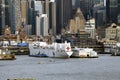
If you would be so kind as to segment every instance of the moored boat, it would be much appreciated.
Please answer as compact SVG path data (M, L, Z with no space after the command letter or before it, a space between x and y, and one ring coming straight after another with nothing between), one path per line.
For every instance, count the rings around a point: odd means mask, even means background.
M29 53L29 43L28 43L24 41L18 43L15 41L1 41L0 49L1 48L5 48L9 49L10 52L16 55L28 55Z
M12 60L16 59L14 54L10 54L12 53L7 49L6 50L0 49L0 60Z
M71 57L82 58L97 58L98 56L97 52L95 51L91 48L78 48L76 47L72 49L73 53L71 56Z
M34 44L30 44L29 46L30 50L30 55L35 55L39 53L39 52L43 54L45 54L49 57L54 57L63 58L67 58L71 56L73 52L71 49L71 47L70 43L67 42L63 43L56 43L48 44L45 42L40 42L36 44L40 44L38 45L40 46L36 45L37 46L33 45L37 43L34 42Z
M112 46L110 51L112 56L120 56L120 43L117 43L113 46Z

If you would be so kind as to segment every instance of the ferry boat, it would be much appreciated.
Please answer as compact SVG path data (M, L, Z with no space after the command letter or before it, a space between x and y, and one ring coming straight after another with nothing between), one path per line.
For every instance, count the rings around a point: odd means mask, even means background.
M65 43L57 43L55 42L51 44L47 44L46 42L34 42L33 44L29 44L30 54L30 56L34 56L40 54L44 54L49 57L65 58L68 58L72 55L73 51L72 52L71 47L70 43L69 43L65 41Z
M29 53L29 43L28 43L24 41L17 43L19 42L13 41L0 41L0 48L5 48L9 49L10 52L16 55L28 55Z
M71 56L71 57L82 58L97 58L98 56L97 52L95 51L91 48L78 48L76 47L72 49L73 53Z
M12 54L8 49L2 50L4 49L0 49L0 60L12 60L16 59L14 54Z

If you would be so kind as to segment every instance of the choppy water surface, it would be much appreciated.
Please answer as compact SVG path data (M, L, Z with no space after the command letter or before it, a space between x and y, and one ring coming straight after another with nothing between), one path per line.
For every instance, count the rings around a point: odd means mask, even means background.
M26 55L27 56L19 56L21 55L16 56L17 59L12 61L8 60L2 61L0 61L0 80L7 80L9 78L33 78L37 80L120 80L120 56L110 56L109 54L105 55L101 54L100 53L99 58L71 58L67 59L49 58L42 58L30 57Z

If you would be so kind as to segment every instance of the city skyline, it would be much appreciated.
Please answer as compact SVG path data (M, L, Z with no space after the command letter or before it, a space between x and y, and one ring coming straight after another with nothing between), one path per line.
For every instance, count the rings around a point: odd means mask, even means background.
M120 61L119 63L120 57L120 0L0 0L0 80L120 80Z
M80 8L87 22L88 19L95 18L96 22L103 21L101 26L104 26L107 21L106 22L106 18L109 18L109 14L106 16L109 10L106 8L106 0L72 0L67 2L67 0L62 2L62 0L30 0L22 1L24 0L18 0L22 2L21 3L19 7L18 5L15 7L14 3L18 2L16 1L13 3L14 0L0 0L1 1L0 3L1 5L5 4L5 7L1 6L1 12L3 11L3 7L5 11L4 15L1 14L2 17L0 19L1 27L0 25L1 30L3 26L8 25L13 31L11 32L15 33L15 30L17 30L15 26L20 26L18 27L23 26L23 22L24 24L24 26L30 25L32 26L32 30L31 34L36 34L36 19L35 19L38 14L37 11L39 11L39 14L47 14L48 20L48 26L49 26L48 30L48 34L50 34L54 31L53 35L54 34L60 34L62 29L67 29L69 25L71 19L72 19L77 8ZM13 21L17 21L17 19L19 19L19 21L21 21L19 25L18 24L17 22L13 22ZM112 21L115 22L117 25L117 18L116 16L116 21ZM101 19L97 18L97 17L101 15ZM16 20L14 14L18 15L18 18L16 15ZM8 1L12 3L12 4L7 3ZM17 10L15 14L14 9ZM116 13L116 15L117 17L119 13ZM55 3L56 4L51 4L51 3ZM99 28L99 25L95 25L98 26ZM24 5L25 3L26 5L26 6ZM110 12L111 14L114 14L112 13ZM54 19L54 20L51 19L55 18ZM4 1L6 2L1 2ZM50 21L52 20L53 22ZM118 0L114 0L116 1ZM36 1L36 3L34 2ZM20 10L19 8L20 6ZM97 24L99 24L98 22ZM23 5L25 6L22 6ZM112 9L110 10L111 11Z

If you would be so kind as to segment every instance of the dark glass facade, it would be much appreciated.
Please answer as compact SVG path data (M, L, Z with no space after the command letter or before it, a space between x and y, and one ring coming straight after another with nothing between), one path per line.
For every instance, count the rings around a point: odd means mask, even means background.
M94 0L76 0L75 3L75 8L76 8L80 7L83 14L86 20L87 19L88 19L93 16L93 8Z
M64 28L66 28L68 25L69 20L71 19L72 11L72 0L56 0L57 10L57 33L60 34L61 33L61 29Z
M8 7L5 7L5 25L11 26L11 23L10 20L11 22L10 17L10 8L11 4L10 6L11 1L9 0L5 0L5 5Z
M107 19L107 23L116 23L116 25L118 21L117 18L120 13L120 0L106 0L106 14L107 18L105 19Z
M4 7L5 1L4 0L0 0L0 34L2 34L2 29L4 28L5 24L5 5Z
M2 23L1 14L0 15L0 31L2 27ZM1 11L1 6L0 8L0 13Z
M50 15L49 13L50 17L49 15L49 20L50 26L49 24L50 28L51 30L52 28L52 34L54 34L55 36L56 32L56 2L50 2L49 7L50 5L50 11L49 9L50 13L49 11Z

